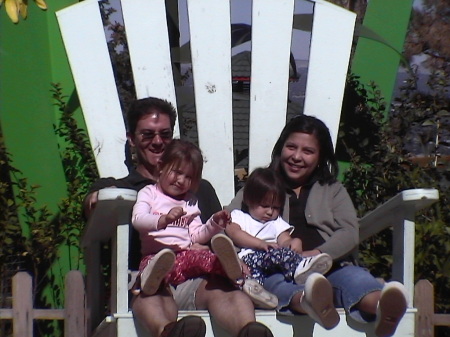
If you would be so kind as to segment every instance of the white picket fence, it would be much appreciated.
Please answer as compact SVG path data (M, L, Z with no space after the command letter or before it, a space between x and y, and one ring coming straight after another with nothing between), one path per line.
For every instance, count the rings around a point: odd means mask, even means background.
M18 272L12 279L12 308L0 308L0 320L11 320L13 327L13 337L33 337L33 330L34 320L64 320L64 337L82 337L86 336L86 329L85 290L83 276L80 271L71 271L66 275L65 282L65 309L43 309L33 308L32 278L28 272Z

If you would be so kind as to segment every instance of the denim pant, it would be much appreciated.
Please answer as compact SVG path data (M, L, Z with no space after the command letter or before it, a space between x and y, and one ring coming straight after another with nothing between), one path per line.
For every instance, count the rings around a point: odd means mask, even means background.
M354 319L361 322L371 321L375 319L374 315L368 315L361 312L354 307L364 296L374 291L382 290L382 284L375 279L367 270L361 267L352 265L346 265L330 272L326 276L333 288L334 292L334 303L336 307L343 307L350 315ZM270 292L274 293L279 298L279 309L285 311L290 302L295 294L304 290L304 286L295 284L291 282L287 282L282 274L275 274L267 277L263 287Z

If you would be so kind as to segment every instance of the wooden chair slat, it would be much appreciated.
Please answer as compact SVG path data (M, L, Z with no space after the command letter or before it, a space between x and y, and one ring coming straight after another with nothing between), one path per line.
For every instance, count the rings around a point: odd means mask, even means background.
M205 158L203 177L210 181L214 181L214 186L222 204L227 204L235 194L233 183L234 178L232 109L231 59L230 14L230 5L229 0L197 0L188 2L188 10L190 34L191 54L194 82L197 123L199 143Z
M323 0L315 0L313 26L307 80L307 84L305 93L304 114L313 115L322 120L329 127L334 144L336 144L343 96L352 43L356 14Z
M250 103L251 107L249 143L249 172L256 167L269 165L271 150L286 122L285 114L280 114L280 110L285 112L287 108L289 73L289 60L291 48L291 39L294 4L294 0L265 0L263 1L254 1L252 11L252 57L251 84Z
M170 47L166 17L166 9L164 0L123 0L121 3L129 50L136 93L137 98L143 98L151 96L156 97L163 97L177 107L170 52ZM179 136L178 118L175 130L175 137ZM147 15L140 15L145 12Z
M125 129L121 109L109 54L99 8L97 1L86 1L57 12L57 16L72 71L75 75L74 79L87 126L91 144L100 176L124 177L128 172L124 162L125 157L124 148L126 141Z

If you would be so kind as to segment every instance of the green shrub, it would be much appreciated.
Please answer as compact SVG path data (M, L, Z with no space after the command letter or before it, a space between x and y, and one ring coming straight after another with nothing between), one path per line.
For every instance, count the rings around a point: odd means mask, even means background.
M407 82L398 98L394 102L387 118L383 118L384 108L383 100L375 85L370 85L367 90L355 77L350 77L347 97L357 97L349 102L343 115L337 154L350 161L350 168L344 173L344 182L361 217L402 190L416 188L437 188L441 196L439 202L416 215L415 280L427 279L434 284L437 308L438 312L450 312L450 300L447 295L450 290L450 220L449 159L446 155L450 132L450 99L446 90L448 86L448 75L442 72L436 72L430 75L428 83L429 91L426 93L417 91L414 78ZM360 246L360 257L362 262L374 275L389 279L392 261L392 229L387 229L378 235L367 240Z

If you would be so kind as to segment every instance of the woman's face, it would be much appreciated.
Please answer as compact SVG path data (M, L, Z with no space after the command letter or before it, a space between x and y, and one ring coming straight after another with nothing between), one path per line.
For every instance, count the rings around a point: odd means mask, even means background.
M280 159L280 165L289 181L291 183L296 186L300 186L306 183L318 165L319 161L320 151L319 143L315 135L311 134L297 132L291 134L287 139L282 149Z

